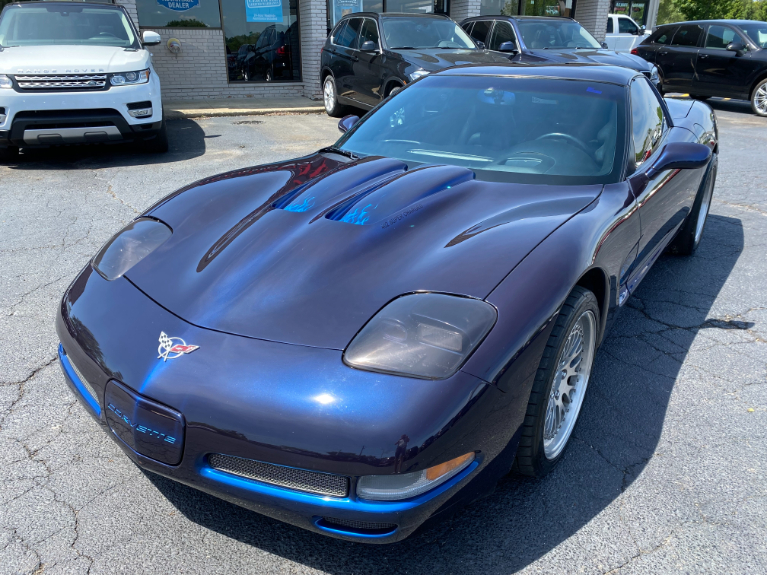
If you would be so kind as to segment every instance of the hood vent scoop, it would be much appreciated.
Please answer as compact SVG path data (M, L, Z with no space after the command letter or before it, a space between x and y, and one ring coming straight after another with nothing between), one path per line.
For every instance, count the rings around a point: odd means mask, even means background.
M348 199L326 214L326 219L357 225L368 225L377 223L385 219L418 201L447 190L475 178L474 172L464 168L449 166L426 166L397 175L364 190Z

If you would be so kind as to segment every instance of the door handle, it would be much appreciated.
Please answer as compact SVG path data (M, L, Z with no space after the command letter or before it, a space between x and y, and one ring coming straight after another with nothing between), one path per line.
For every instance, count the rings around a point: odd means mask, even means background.
M659 52L659 55L666 55L669 53L666 51L662 52Z
M703 59L708 58L708 54L699 54L699 58Z

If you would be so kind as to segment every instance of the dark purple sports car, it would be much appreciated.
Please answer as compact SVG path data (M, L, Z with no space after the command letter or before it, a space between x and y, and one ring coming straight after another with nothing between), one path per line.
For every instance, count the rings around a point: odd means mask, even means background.
M504 66L455 68L425 76L362 118L345 117L338 126L346 132L336 145L299 159L235 171L197 182L164 198L110 239L66 291L58 313L59 355L67 381L86 408L139 466L258 512L316 532L350 540L385 543L406 538L430 516L443 516L491 489L512 468L534 477L547 473L563 456L586 394L596 349L623 305L662 251L691 254L701 239L717 172L717 130L712 110L702 102L664 101L646 78L636 71L608 66Z

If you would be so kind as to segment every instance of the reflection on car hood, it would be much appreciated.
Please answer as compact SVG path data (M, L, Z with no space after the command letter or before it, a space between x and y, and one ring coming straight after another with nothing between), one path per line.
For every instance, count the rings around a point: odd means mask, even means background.
M508 58L484 50L456 49L436 49L392 50L407 62L431 72L454 66L481 63L509 63Z
M77 71L82 72L103 72L108 73L134 71L149 67L149 53L145 50L129 51L122 47L102 46L89 46L54 45L50 46L26 46L5 48L0 55L0 73L14 74L21 73L64 73Z
M316 154L303 159L236 171L199 182L172 195L148 212L174 229L171 238L127 273L128 279L164 307L197 326L268 340L342 350L365 323L385 304L401 294L422 290L485 297L540 241L600 195L602 185L576 187L490 183L476 180L473 172L462 167L433 165L410 169L399 160L375 157L349 162L337 156Z
M651 70L651 64L637 56L608 50L566 49L559 50L551 49L545 50L530 50L531 54L546 61L561 63L596 63L621 66L644 72Z

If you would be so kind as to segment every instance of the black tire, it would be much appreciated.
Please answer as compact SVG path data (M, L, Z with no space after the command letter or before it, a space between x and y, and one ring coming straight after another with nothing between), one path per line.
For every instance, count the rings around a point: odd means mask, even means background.
M718 156L714 153L702 181L691 210L676 237L670 245L668 251L674 254L686 256L692 255L700 243L714 190L718 167ZM698 230L698 223L702 216L703 220Z
M711 97L709 96L700 95L694 94L690 94L690 98L700 101L705 101L709 99Z
M328 75L323 82L323 99L326 111L329 116L338 118L346 115L347 108L339 103L337 97L337 92L335 82L332 75Z
M0 162L13 162L18 161L19 155L19 148L15 146L11 146L7 147L0 147Z
M166 153L169 149L169 145L166 122L165 118L163 117L161 128L157 135L153 138L144 142L144 148L147 153Z
M594 329L592 347L592 363L588 368L590 373L593 361L600 322L600 313L597 299L592 292L576 285L566 300L559 314L544 351L535 377L522 429L522 434L516 456L515 469L522 474L537 477L542 477L551 471L561 459L572 436L572 431L577 423L579 412L575 413L570 433L564 445L556 456L550 459L546 454L544 448L544 425L555 376L559 371L558 364L569 335L578 320L587 312L592 312L594 321ZM583 405L583 398L578 408Z
M750 99L752 110L756 115L763 117L767 117L767 77L757 84L752 93Z

